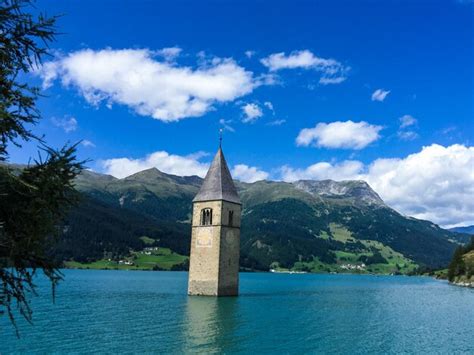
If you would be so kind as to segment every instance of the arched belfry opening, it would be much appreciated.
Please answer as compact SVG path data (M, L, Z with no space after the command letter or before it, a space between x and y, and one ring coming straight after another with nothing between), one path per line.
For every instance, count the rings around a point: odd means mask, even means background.
M203 208L201 211L201 226L205 226L212 225L212 208Z
M221 148L219 147L200 189L193 201L192 231L188 291L188 295L229 296L238 295L239 279L240 230L241 203Z

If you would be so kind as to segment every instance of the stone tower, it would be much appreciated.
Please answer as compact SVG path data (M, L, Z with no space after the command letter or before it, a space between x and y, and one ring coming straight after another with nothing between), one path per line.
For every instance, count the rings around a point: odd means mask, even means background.
M219 148L200 189L193 201L192 230L188 291L188 295L229 296L238 296L239 273L241 203L235 187L221 148Z

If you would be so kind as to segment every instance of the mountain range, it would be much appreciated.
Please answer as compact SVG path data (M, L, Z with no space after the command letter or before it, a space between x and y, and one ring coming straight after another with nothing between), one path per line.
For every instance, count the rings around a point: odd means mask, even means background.
M254 270L285 269L316 272L349 271L385 273L409 273L421 266L431 268L445 267L449 262L454 250L459 243L468 241L467 235L448 231L431 222L405 216L386 205L374 190L364 181L323 181L301 180L293 183L270 181L260 181L253 183L235 182L243 204L241 239L241 268ZM119 259L151 245L169 249L176 254L189 255L192 199L198 191L203 179L196 176L184 177L166 174L153 167L122 179L85 170L76 180L76 187L82 196L80 205L72 210L62 229L62 235L55 254L59 261L72 261L87 263L105 258Z
M474 225L469 225L471 226L466 226L450 228L449 230L453 232L462 233L472 235L474 235Z

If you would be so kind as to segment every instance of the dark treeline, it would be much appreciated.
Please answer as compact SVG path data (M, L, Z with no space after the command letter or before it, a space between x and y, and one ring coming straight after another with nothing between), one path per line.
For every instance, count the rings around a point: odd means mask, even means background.
M465 262L465 255L470 252L474 250L474 237L472 237L471 242L465 246L459 246L455 251L452 259L448 269L448 277L449 281L454 281L455 278L459 276L467 276L469 279L474 273L474 265Z

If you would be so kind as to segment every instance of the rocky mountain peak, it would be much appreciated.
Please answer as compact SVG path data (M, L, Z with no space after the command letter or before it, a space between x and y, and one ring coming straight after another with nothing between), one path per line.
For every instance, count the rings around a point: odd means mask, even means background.
M354 202L363 202L368 204L385 205L383 201L375 191L371 188L367 182L360 180L341 181L327 180L322 180L318 181L314 180L300 180L293 183L296 188L312 194L327 198L336 199L345 199L354 200Z

